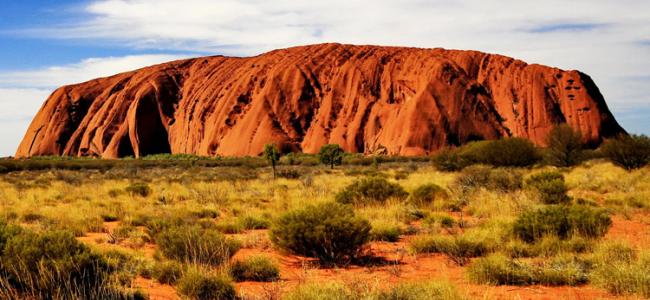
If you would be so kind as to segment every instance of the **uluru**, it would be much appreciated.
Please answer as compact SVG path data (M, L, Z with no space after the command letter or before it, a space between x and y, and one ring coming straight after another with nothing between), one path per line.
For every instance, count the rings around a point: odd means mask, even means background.
M275 143L284 151L315 153L323 144L338 143L348 152L375 153L394 155L427 155L445 147L459 145L470 141L506 137L524 137L542 146L548 132L557 124L566 123L581 132L586 141L594 145L609 137L625 132L614 118L594 81L584 73L527 63L513 58L474 51L332 44L320 44L277 50L252 57L213 56L175 61L77 84L60 87L47 99L34 118L16 152L17 157L56 155L113 158L161 153L184 153L208 156L236 156L259 155L266 143Z

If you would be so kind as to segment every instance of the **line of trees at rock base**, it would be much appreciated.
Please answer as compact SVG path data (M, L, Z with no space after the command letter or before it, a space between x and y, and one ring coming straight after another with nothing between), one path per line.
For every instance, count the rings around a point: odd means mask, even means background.
M551 130L546 139L547 148L539 148L527 139L514 137L495 140L472 142L460 147L443 149L433 156L432 160L436 167L443 171L458 171L468 166L476 164L483 164L498 167L526 167L541 163L561 167L569 167L577 165L586 160L596 158L607 158L613 163L628 170L640 168L650 163L650 138L644 135L620 135L615 138L607 140L597 150L587 148L581 133L565 124L557 126ZM346 154L338 144L328 144L322 146L317 156L320 163L327 165L333 169L335 165L340 165ZM266 144L264 149L263 156L272 166L274 174L276 174L276 167L282 155L275 144ZM381 162L381 159L374 159L373 163Z

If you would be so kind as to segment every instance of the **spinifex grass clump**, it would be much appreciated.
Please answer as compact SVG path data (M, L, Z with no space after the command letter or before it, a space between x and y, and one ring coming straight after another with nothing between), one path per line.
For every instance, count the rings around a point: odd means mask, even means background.
M595 238L602 237L608 230L612 222L610 217L606 210L578 205L568 206L550 205L538 209L526 212L520 215L515 222L513 228L515 235L522 240L528 242L534 242L548 235L553 235L563 239L569 238L573 235L577 235L590 238Z
M556 285L577 285L587 283L590 265L586 262L570 258L559 257L551 260L534 264L520 261L509 258L501 254L494 254L483 258L479 258L468 267L468 272L470 279L474 282L484 284L509 285L529 285L533 284Z
M526 185L532 189L536 190L539 194L541 201L545 204L565 204L569 203L571 199L567 194L568 188L565 183L564 177L561 173L549 171L535 174L526 180Z
M114 283L111 279L112 270L104 258L93 252L86 246L77 241L71 233L65 232L54 232L36 233L21 229L15 226L0 223L0 298L67 299L80 299L118 298L122 294L114 288Z
M155 239L160 251L165 257L183 262L198 264L219 265L226 261L238 251L240 247L237 241L227 238L218 231L211 229L205 229L198 226L186 226L184 225L167 228L157 235Z
M469 190L483 188L494 191L508 192L520 189L522 185L522 173L515 169L493 168L483 165L476 165L464 169L457 178L455 184L465 190Z
M359 217L355 216L354 210L350 207L339 203L323 203L316 205L309 205L304 208L289 212L278 219L272 227L270 236L273 243L281 248L300 255L317 258L326 262L336 262L357 257L363 245L369 241L371 227L368 221Z
M592 275L592 280L595 284L604 288L613 294L620 295L636 294L642 297L650 298L650 252L646 250L638 252L626 245L615 243L606 243L599 248L595 253L596 267Z
M345 204L359 204L382 203L390 198L405 199L409 194L398 184L390 182L383 178L375 177L371 177L358 180L348 186L336 195L336 201Z
M278 280L280 276L280 272L278 266L270 258L263 256L254 256L243 260L239 260L231 264L230 271L231 276L237 281L251 281L268 282Z
M205 270L193 267L186 271L177 283L177 288L179 293L190 299L205 300L218 299L223 300L238 299L234 285L230 279L225 276L220 274L216 274L209 270Z
M447 200L449 197L448 193L441 187L435 184L425 184L415 189L410 195L409 200L412 204L418 207L422 207L433 203L434 201Z

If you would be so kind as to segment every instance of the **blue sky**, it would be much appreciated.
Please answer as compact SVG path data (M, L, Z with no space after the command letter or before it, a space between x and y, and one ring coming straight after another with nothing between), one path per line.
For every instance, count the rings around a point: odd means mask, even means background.
M619 122L630 132L650 134L650 1L644 0L555 0L537 1L515 0L407 0L397 1L375 0L312 0L308 1L286 0L92 0L34 1L5 1L0 12L0 156L12 155L31 119L54 88L178 58L215 54L238 55L255 55L271 49L311 43L329 42L471 49L507 55L532 63L538 63L566 69L577 69L593 76Z

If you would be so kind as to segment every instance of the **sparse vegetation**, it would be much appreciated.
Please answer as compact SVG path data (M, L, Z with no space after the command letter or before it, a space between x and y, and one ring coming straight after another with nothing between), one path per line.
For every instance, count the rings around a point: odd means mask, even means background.
M530 211L524 213L518 217L514 224L514 232L517 237L527 242L533 242L538 240L547 235L553 235L563 239L570 238L573 234L591 238L597 238L603 236L609 228L612 222L607 212L601 209L578 205L568 206L551 205L545 207Z
M588 161L562 168L540 165L496 167L482 156L491 142L482 141L449 150L464 166L440 171L425 157L372 156L343 154L340 168L319 168L317 155L289 154L278 161L277 179L263 169L270 165L261 157L243 158L212 158L157 155L141 159L106 161L93 159L41 158L32 160L0 162L0 166L7 166L0 175L0 280L0 299L85 298L139 299L165 291L190 299L234 297L234 284L241 299L260 297L271 299L458 299L460 295L475 295L482 284L537 284L549 286L590 284L600 296L648 297L648 245L644 233L649 229L644 217L650 212L650 187L647 168L624 169L600 157L601 149L584 154ZM70 289L72 277L57 276L59 269L71 274L95 263L94 276L75 281L76 289ZM408 283L424 276L438 280L450 266L463 275L449 277L450 283ZM514 292L495 288L495 297L511 298ZM558 296L556 288L544 288L550 297ZM457 279L468 275L477 286ZM136 185L147 186L145 193L130 187ZM388 276L392 279L378 284L376 279ZM22 264L26 258L39 264Z
M388 198L405 199L409 194L398 184L389 182L388 180L378 177L371 177L358 180L348 186L336 195L336 201L345 204L361 204L380 203L385 202Z
M168 228L156 235L156 241L159 246L160 251L165 257L183 262L198 264L219 265L229 259L240 248L239 243L224 236L215 230L205 229L198 226L190 226L182 225Z
M235 261L230 267L230 275L237 281L256 281L269 282L278 280L280 275L278 266L270 258L263 256L255 256L242 260Z
M614 163L628 170L640 168L650 163L650 138L644 135L621 135L613 139L606 141L602 147L602 151L605 157L606 157Z

